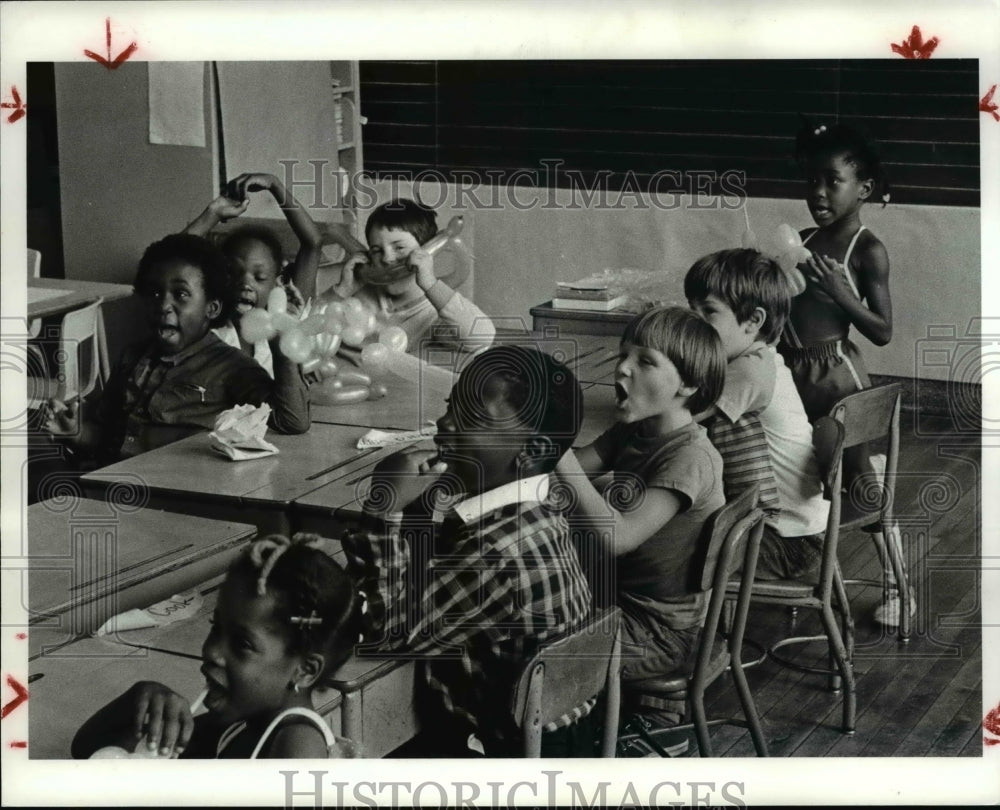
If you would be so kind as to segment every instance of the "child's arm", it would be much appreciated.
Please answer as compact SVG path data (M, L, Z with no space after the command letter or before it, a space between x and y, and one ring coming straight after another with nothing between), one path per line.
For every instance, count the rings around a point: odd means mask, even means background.
M272 357L274 378L269 377L266 371L255 361L248 361L229 370L226 382L228 399L233 405L242 404L260 405L266 402L272 408L268 425L279 433L295 435L307 432L311 425L308 388L300 366L287 358L280 349L278 338L269 341Z
M77 759L88 758L99 749L108 746L119 746L131 752L138 745L146 745L150 751L158 751L161 756L177 757L184 749L190 740L194 725L188 701L162 684L154 682L140 682L91 716L76 733L71 745L71 756Z
M470 352L483 350L492 344L496 331L492 322L479 308L458 293L435 275L433 257L425 250L418 248L411 253L407 260L409 265L415 268L416 282L437 311L441 319L457 327L459 346L462 350Z
M812 255L806 262L809 276L845 311L855 328L877 346L886 345L892 338L892 318L889 288L889 260L884 245L877 239L872 239L859 248L857 255L860 264L859 281L859 291L867 306L858 299L851 288L842 265L827 256Z
M299 248L292 271L291 280L307 300L316 297L316 280L322 253L322 236L318 228L306 211L293 196L274 175L263 173L245 173L231 181L229 185L238 199L248 199L248 192L263 190L269 191L281 209L299 242Z
M84 417L79 399L74 399L67 403L51 398L44 404L42 412L43 427L53 439L64 442L75 450L85 452L92 452L101 446L102 432L98 425Z
M613 522L614 528L609 537L610 551L616 556L627 553L637 548L687 505L680 495L673 490L655 486L646 488L635 508L623 511L617 510L607 503L590 481L587 472L572 451L564 454L556 466L556 472L560 479L573 486L577 494L577 500L574 512L592 524L606 526L608 522Z
M198 217L184 228L184 233L207 237L213 228L220 223L239 216L245 212L249 204L248 198L241 201L232 199L224 195L220 195L208 205Z

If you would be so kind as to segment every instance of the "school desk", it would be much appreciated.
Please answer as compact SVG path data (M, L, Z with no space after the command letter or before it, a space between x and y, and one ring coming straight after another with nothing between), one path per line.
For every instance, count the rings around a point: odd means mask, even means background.
M88 493L100 498L117 484L146 488L151 505L171 511L225 520L241 520L255 525L260 533L291 533L290 513L292 501L350 472L368 459L388 455L388 450L360 451L356 448L357 438L366 431L357 427L314 423L307 434L283 435L270 430L265 438L279 448L278 454L247 461L230 461L210 448L207 431L89 473L81 478Z
M613 310L606 312L587 310L569 310L555 309L549 301L529 309L533 319L533 329L537 331L547 328L555 327L564 332L608 336L619 338L626 324L634 317L634 313Z
M86 638L31 661L29 665L29 757L40 759L69 758L72 738L83 723L97 710L123 693L138 681L159 681L193 702L204 690L205 682L200 672L200 663L187 657L124 645L104 638ZM323 689L314 693L313 707L330 722L335 732L340 728L340 693L332 689Z
M133 294L133 285L68 279L33 278L29 281L27 289L27 314L29 319L61 314L80 307L102 297L107 302L127 297Z
M422 385L416 381L404 379L391 371L375 376L375 383L385 385L388 392L385 397L356 403L340 405L321 405L314 402L309 408L313 423L336 424L388 430L417 430L438 419L446 410L445 397L438 389Z
M22 557L27 574L28 626L43 632L29 633L29 655L39 654L42 644L53 645L96 630L108 617L129 609L146 606L194 586L226 570L246 541L255 534L254 526L165 513L126 501L109 502L73 497L41 501L27 508L27 535L22 538ZM6 564L9 570L19 566Z

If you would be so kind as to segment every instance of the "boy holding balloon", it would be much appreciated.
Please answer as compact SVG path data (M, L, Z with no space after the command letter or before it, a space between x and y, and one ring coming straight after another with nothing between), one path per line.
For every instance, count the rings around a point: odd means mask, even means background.
M378 323L403 329L410 352L418 353L423 341L430 339L434 344L469 354L489 348L495 335L495 328L489 318L475 305L435 275L431 250L424 249L437 233L435 212L411 199L395 199L375 209L367 221L365 232L369 247L368 254L356 253L345 263L340 282L321 295L321 300L345 307L344 313L348 325L359 327L341 332L342 342L348 346L359 346L364 338L358 334L368 324L363 314L351 315L359 303L363 312L370 313ZM460 240L453 236L451 243L461 249Z

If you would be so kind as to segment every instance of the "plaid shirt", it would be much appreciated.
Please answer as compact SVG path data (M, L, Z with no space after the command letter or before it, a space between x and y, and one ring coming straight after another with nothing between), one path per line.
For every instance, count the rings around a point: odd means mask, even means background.
M524 664L542 642L578 628L590 614L591 594L570 539L566 519L546 505L548 477L539 476L514 482L456 505L445 515L420 510L421 498L402 515L383 519L365 514L360 531L350 532L342 539L349 570L369 598L369 614L379 649L403 649L429 657L425 667L426 683L441 697L445 709L495 737L503 738L512 733L509 705L512 686Z

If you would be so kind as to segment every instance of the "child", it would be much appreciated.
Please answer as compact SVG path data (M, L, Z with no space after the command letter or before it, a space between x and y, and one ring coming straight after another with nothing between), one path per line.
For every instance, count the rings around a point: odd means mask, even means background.
M617 602L622 611L622 685L670 673L688 661L695 650L707 608L708 594L696 590L703 526L709 516L724 503L721 458L692 416L714 404L722 388L726 362L717 333L696 314L678 307L660 307L635 318L625 327L615 377L618 422L590 445L566 453L557 466L557 474L577 492L576 513L586 521L610 529L596 534L605 538L617 567ZM647 695L638 695L640 713L661 725L677 725L684 703L662 702ZM610 472L615 475L606 492L608 503L588 480Z
M92 418L83 418L78 401L67 404L57 401L48 402L43 424L53 437L67 441L75 450L88 452L104 463L144 452L213 427L217 414L238 404L271 404L271 427L282 433L305 433L310 427L307 392L300 368L276 351L274 380L254 361L211 334L211 327L226 316L228 275L225 257L207 239L178 233L151 245L142 256L134 283L136 293L144 300L152 338L126 350L113 371Z
M886 183L874 144L850 125L815 126L807 123L797 135L796 156L807 181L806 200L817 228L803 232L803 243L813 250L803 269L807 282L806 290L794 300L779 348L791 371L810 422L830 412L833 405L847 395L871 386L860 353L847 336L852 325L877 346L887 345L892 335L892 313L888 281L889 261L885 246L860 221L860 208L874 194L887 201ZM849 494L860 475L875 475L866 444L844 450L844 484ZM892 591L875 613L876 621L891 626L899 625L899 595ZM899 546L898 531L887 540ZM875 542L881 553L884 541ZM910 599L911 611L915 611L915 601Z
M104 746L121 746L129 750L143 744L161 756L195 758L327 758L336 744L324 720L311 710L313 689L348 659L360 634L361 600L344 570L326 553L309 545L320 538L301 534L291 540L276 535L253 541L230 569L219 593L210 633L202 646L202 670L208 687L203 699L207 713L193 719L189 701L158 682L141 682L97 712L78 730L72 745L73 758L86 758Z
M356 253L345 264L340 282L322 295L327 300L357 298L383 322L404 328L408 338L408 352L417 354L423 341L429 338L436 344L470 353L483 350L491 345L496 330L489 318L476 306L435 276L433 257L420 248L437 233L435 212L416 202L406 199L396 199L375 209L366 223L366 235L370 254ZM355 278L355 268L370 261L377 268L385 268L404 261L414 270L407 277L384 286L361 284Z
M240 317L255 308L265 308L272 288L283 282L282 273L283 254L281 244L276 235L266 228L251 225L242 227L228 235L222 244L222 250L231 263L232 289L235 305L231 320L215 328L214 333L228 344L253 356L273 378L273 364L269 341L262 340L252 345L246 342L239 330ZM289 273L288 288L290 299L298 306L302 306L301 296L315 298L317 272L322 253L322 235L309 215L273 174L241 174L229 183L226 194L212 201L201 215L186 227L184 232L206 237L216 225L245 213L249 202L249 192L267 190L275 199L300 243L299 251Z
M537 350L502 345L474 357L454 385L445 415L438 419L437 450L411 449L386 458L375 469L360 531L351 532L341 540L353 576L370 599L370 615L384 647L398 647L427 656L423 685L430 694L418 704L429 714L418 744L410 747L415 756L470 756L472 749L491 756L519 756L521 738L510 717L509 695L521 668L540 643L577 628L586 620L592 597L571 543L565 518L548 503L548 474L579 431L583 397L570 370ZM434 492L452 490L451 506L434 502ZM584 753L593 757L593 737L584 732ZM555 738L546 734L543 751L552 756ZM580 729L565 729L560 745Z
M689 269L683 286L690 305L718 332L727 360L725 383L716 405L699 417L707 420L709 436L723 457L727 499L733 498L753 483L762 483L763 506L769 507L757 567L757 579L796 579L819 565L830 504L822 498L822 487L812 445L812 430L789 372L773 346L783 328L790 305L790 288L777 263L750 249L723 250L700 259Z

